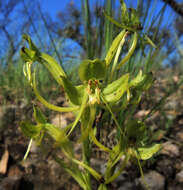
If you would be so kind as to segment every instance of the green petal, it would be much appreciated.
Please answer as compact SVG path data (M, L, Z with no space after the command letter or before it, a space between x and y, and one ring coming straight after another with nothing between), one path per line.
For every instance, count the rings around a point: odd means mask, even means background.
M79 109L79 107L62 107L56 106L47 102L39 93L36 87L35 74L34 72L33 83L33 89L36 96L41 103L48 108L55 111L63 112L67 112L74 111Z

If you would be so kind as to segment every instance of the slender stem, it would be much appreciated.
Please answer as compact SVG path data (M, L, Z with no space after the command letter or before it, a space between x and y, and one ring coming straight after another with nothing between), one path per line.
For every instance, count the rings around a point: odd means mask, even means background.
M143 181L145 185L147 190L151 190L150 189L146 181L145 181L143 172L140 161L137 155L136 159L137 158L139 168L141 175Z
M89 113L88 115L87 111L83 113L83 117L81 121L81 129L82 135L81 133L82 145L82 151L83 149L82 155L82 159L84 164L88 166L90 166L91 149L91 145L89 137L90 130L91 130L95 119L96 109L95 105L90 105L89 108ZM90 172L87 170L85 170L87 177L87 182L89 187L91 187L91 181Z
M32 143L32 137L31 140L30 139L29 144L26 152L23 159L25 161L30 151Z
M122 172L126 166L128 161L129 161L130 157L130 155L127 151L127 155L126 153L125 158L121 166L117 172L104 183L107 184L108 184L115 180Z

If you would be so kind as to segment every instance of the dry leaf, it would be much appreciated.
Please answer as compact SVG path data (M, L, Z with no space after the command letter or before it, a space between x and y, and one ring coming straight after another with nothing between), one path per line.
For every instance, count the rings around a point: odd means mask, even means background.
M9 153L7 149L5 150L0 162L0 172L1 174L5 174L7 170L8 161L9 157Z

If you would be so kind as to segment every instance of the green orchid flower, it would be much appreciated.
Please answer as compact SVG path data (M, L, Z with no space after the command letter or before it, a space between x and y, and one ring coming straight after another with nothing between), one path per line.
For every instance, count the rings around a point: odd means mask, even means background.
M86 109L89 109L89 116L91 119L89 126L86 128L84 134L89 134L89 130L94 122L95 116L96 109L98 105L106 106L106 104L117 103L124 94L124 93L128 91L128 86L129 74L122 75L120 78L105 86L99 81L104 80L111 61L114 56L118 46L120 42L124 38L125 34L123 30L114 40L113 43L106 56L105 60L96 59L92 60L84 60L80 65L78 70L80 79L83 83L81 85L75 86L71 82L62 68L57 62L56 60L47 54L41 53L38 49L27 34L22 37L29 43L29 48L24 47L21 51L21 56L25 63L24 69L24 73L31 85L33 89L36 96L41 103L50 109L55 111L64 112L77 111L77 115L75 120L68 133L69 136L78 123ZM61 107L51 104L41 96L37 88L36 81L36 73L32 66L34 62L37 62L44 65L48 70L57 82L60 85L64 88L65 94L70 106L71 107Z

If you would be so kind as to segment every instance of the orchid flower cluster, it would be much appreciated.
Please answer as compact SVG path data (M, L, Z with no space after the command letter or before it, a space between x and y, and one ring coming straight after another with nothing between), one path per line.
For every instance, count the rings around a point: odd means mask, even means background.
M146 144L147 134L147 127L143 121L137 120L128 121L125 126L121 126L118 120L117 114L120 110L125 108L130 104L139 104L143 92L149 89L153 82L153 78L152 73L148 73L144 74L142 70L134 77L129 73L123 74L115 80L114 76L120 69L131 57L135 51L140 34L141 26L136 10L132 8L129 14L124 1L120 0L122 12L121 23L119 23L111 17L104 13L107 19L122 29L120 33L115 37L106 55L104 60L97 58L93 60L86 59L79 65L78 72L80 78L81 84L75 86L69 78L64 70L61 66L54 58L47 54L40 52L29 36L25 34L22 38L28 43L29 47L23 47L20 53L24 63L24 73L38 100L46 107L57 112L73 112L75 115L75 120L63 129L49 123L40 109L36 106L33 107L36 124L27 121L23 121L19 124L24 135L35 141L40 145L44 138L51 138L54 145L63 152L68 161L67 162L57 155L53 156L56 161L73 177L84 190L92 190L91 178L94 178L98 183L98 190L107 190L109 184L113 182L121 173L125 168L129 160L133 157L137 159L141 170L140 160L146 160L152 157L160 148L160 144ZM48 102L40 93L37 87L36 72L36 64L42 64L49 72L56 81L64 90L66 99L68 103L69 107L59 107ZM103 127L101 126L96 126L96 121L97 113L102 109L109 113L114 121L115 131L118 132L117 142L111 149L100 142L96 135L96 131ZM105 172L101 173L93 168L90 163L93 144L102 151L107 153L107 160ZM119 61L122 48L128 35L132 36L131 46L125 56ZM77 160L73 147L75 143L82 144L82 160ZM69 136L74 133L76 128L80 128L80 133L77 141L73 142ZM144 38L153 46L155 46L148 36ZM116 112L116 106L118 111Z

